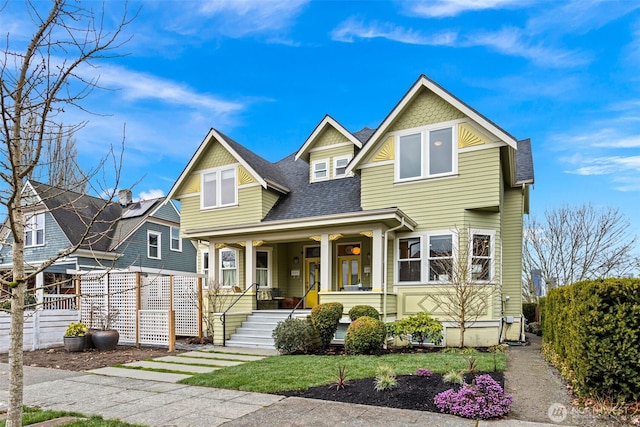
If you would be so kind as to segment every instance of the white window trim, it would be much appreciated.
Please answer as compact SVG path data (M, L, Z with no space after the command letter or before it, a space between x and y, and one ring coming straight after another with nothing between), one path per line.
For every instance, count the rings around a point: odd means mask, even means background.
M234 286L238 286L239 278L239 250L232 248L221 248L218 252L218 275L217 280L221 288L233 288ZM223 272L226 270L234 270L231 268L223 268L222 253L226 251L235 253L236 266L235 267L236 275L236 280L234 284L228 285L224 285L224 277Z
M162 259L162 250L161 252L162 244L161 240L162 234L163 233L155 231L149 230L147 232L147 258L150 259L154 259L158 260ZM150 249L151 247L149 239L151 235L153 235L157 236L158 240L158 256L156 257L151 256Z
M176 252L182 252L182 239L180 235L180 228L171 226L170 229L170 250ZM174 230L177 230L178 235L177 239L178 244L178 248L176 249L173 248L173 242L176 241L173 236Z
M257 252L268 252L267 279L268 285L260 285L261 288L272 288L273 286L272 275L273 277L273 270L272 266L273 258L272 253L273 255L273 249L269 247L262 247L254 251L254 278L256 278L258 269L257 266Z
M425 236L422 234L418 234L413 233L396 237L395 246L396 283L402 285L419 284L424 282L424 271L425 265L424 260L425 260L424 256ZM409 260L420 261L420 276L421 276L419 281L400 281L400 262ZM400 240L406 239L410 239L412 238L416 238L420 239L420 258L411 259L407 258L400 259Z
M352 158L352 156L347 155L345 156L338 156L333 158L333 168L334 178L339 179L347 177L353 176L353 173L345 174L347 173L338 175L337 173L338 165L337 166L338 161L342 160L346 160L348 162L345 166L345 171L346 173L346 168Z
M27 217L25 224L24 236L23 237L25 244L25 248L40 247L45 246L46 242L46 217L44 212L37 212L39 213L34 212L32 215ZM31 220L42 214L42 234L43 238L41 244L33 243L30 245L26 245L26 235L27 231L31 231L32 235L32 242L37 242L37 233L38 229L34 229L30 228L29 224Z
M395 182L404 182L454 176L458 174L458 140L457 125L462 121L450 121L422 127L409 129L391 133L395 140L395 153L394 170ZM429 154L429 135L431 131L441 130L451 128L452 134L452 171L438 174L428 174ZM414 135L420 133L421 141L421 172L420 176L404 178L400 178L400 138L404 136Z
M226 165L226 166L200 171L200 208L203 210L219 209L238 205L238 180L237 165ZM233 170L235 182L234 191L235 191L233 203L221 204L222 190L221 192L222 181L221 176L223 171ZM211 206L204 206L204 192L205 176L216 173L216 204Z
M495 249L496 241L496 230L480 229L469 229L469 265L468 267L470 272L472 272L473 252L473 239L474 235L489 235L491 239L489 250L490 250L490 255L489 280L474 280L475 283L491 283L495 281L495 261L496 253Z
M200 259L200 263L198 269L199 273L204 275L205 277L204 281L203 282L203 287L207 289L208 289L209 275L209 264L210 262L208 258L209 253L208 249L201 251ZM206 269L205 266L205 259L206 261Z
M432 259L430 256L430 250L429 246L430 238L434 236L451 236L452 244L452 253L451 257L452 263L452 268L455 269L456 263L458 260L458 249L457 245L458 239L458 232L451 230L440 230L436 231L431 231L426 234L425 243L426 257L424 258L426 262L425 269L425 279L426 283L431 284L447 284L452 282L450 280L446 281L440 280L430 280L430 260Z
M319 182L329 180L330 176L330 172L329 167L330 163L328 158L324 159L321 159L313 161L311 165L311 181L314 182ZM324 163L325 165L325 173L326 171L325 177L320 178L316 178L316 173L315 166L320 163Z

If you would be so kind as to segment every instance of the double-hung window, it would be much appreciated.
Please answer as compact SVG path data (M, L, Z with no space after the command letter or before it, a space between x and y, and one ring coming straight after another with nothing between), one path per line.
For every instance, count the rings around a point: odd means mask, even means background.
M334 178L339 178L346 177L346 169L349 162L350 161L350 157L346 156L344 157L337 157L333 159L334 161Z
M201 194L201 204L202 208L214 208L235 205L237 202L236 167L227 168L210 171L202 173Z
M222 286L229 287L236 286L238 283L238 252L234 249L229 249L225 248L220 250L219 254L220 258L220 272L219 276Z
M312 181L323 181L329 179L328 168L328 160L323 160L312 161Z
M428 280L431 282L447 282L452 279L453 269L453 234L444 234L440 235L428 235L428 272L429 276Z
M40 246L44 244L45 217L44 213L40 213L27 217L25 228L25 247L36 246Z
M150 259L161 259L161 233L153 231L147 231L147 257Z
M402 238L398 240L398 282L420 282L421 280L422 262L421 237L411 237L409 238Z
M182 250L181 245L180 229L176 227L171 227L171 234L170 232L171 237L170 248L172 251L176 251L180 252Z
M262 287L271 287L270 267L271 257L271 252L266 250L257 250L255 253L255 278L256 282Z
M455 169L455 151L453 126L443 128L430 129L398 136L397 170L396 177L399 181L413 179L434 177L452 174Z
M471 261L471 273L473 281L490 281L493 277L493 243L494 239L493 232L476 230L471 232L471 248L472 252Z

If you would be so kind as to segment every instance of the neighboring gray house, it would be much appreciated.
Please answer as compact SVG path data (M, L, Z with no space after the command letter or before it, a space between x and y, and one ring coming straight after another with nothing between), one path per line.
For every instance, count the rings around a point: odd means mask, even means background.
M165 197L134 202L129 190L120 191L118 203L28 180L23 193L23 198L27 215L27 227L25 231L25 263L35 266L79 243L79 248L71 254L61 258L45 270L44 283L63 282L52 289L47 289L47 293L73 293L73 283L61 281L60 274L68 277L75 271L118 269L127 269L133 271L156 271L163 274L195 273L197 252L194 243L180 237L180 213L172 202L165 203ZM0 233L0 270L10 270L12 266L12 246L13 238L6 222ZM99 213L98 218L87 234L86 224Z

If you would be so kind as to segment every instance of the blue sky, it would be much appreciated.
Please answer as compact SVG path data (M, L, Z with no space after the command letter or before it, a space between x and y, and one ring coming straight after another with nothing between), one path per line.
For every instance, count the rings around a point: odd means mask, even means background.
M422 73L428 76L517 138L532 138L536 180L532 198L532 213L540 217L546 209L589 202L595 205L618 207L632 223L634 233L640 234L640 2L589 1L463 0L312 2L303 0L231 1L150 1L129 3L130 12L140 7L138 18L125 30L133 39L118 51L128 56L97 62L101 85L114 90L93 92L84 105L90 110L104 115L82 116L90 122L77 136L81 160L88 168L110 144L119 144L126 123L126 143L122 187L135 185L134 195L145 198L167 193L210 128L214 127L273 162L297 150L326 113L331 115L351 131L377 126ZM19 41L32 33L22 2L10 2L0 16L0 29ZM107 25L121 13L122 2L107 3ZM69 120L80 118L84 112L68 112Z

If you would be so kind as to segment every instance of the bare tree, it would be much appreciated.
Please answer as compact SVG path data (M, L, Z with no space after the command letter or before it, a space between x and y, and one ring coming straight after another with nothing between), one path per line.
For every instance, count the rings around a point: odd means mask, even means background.
M97 74L86 77L82 72L85 66L93 72L94 60L115 57L114 50L123 44L118 41L122 30L130 21L126 13L113 31L103 29L104 10L97 12L78 3L56 0L50 4L50 10L43 12L41 3L26 2L26 10L34 25L34 31L24 50L16 50L9 33L2 48L0 71L0 96L1 118L0 129L0 203L7 208L8 226L13 237L12 252L13 267L11 278L0 280L0 284L11 288L12 296L9 358L10 370L9 401L7 427L21 426L23 397L23 355L22 350L24 319L24 296L27 282L60 258L70 254L95 231L94 225L108 204L94 212L90 218L85 218L86 232L81 236L77 245L73 245L56 256L37 265L26 268L24 252L28 217L35 202L23 198L24 181L42 161L44 152L56 137L65 109L76 108L86 111L80 104L98 85ZM69 136L82 127L84 122L65 129ZM106 164L102 163L93 172L98 172Z
M529 274L534 270L538 270L547 290L579 281L589 279L622 276L630 273L634 267L632 252L638 242L637 237L629 234L629 222L618 210L610 207L597 209L589 203L578 207L566 206L546 211L542 222L531 216L527 221L523 254L525 274Z
M460 336L459 344L460 348L465 346L465 331L480 318L486 315L493 302L493 296L496 291L495 281L493 275L494 244L492 235L465 229L455 229L451 242L447 240L440 242L431 240L429 250L428 259L430 280L444 282L437 292L430 293L429 297L435 302L437 313L441 313L459 328Z

